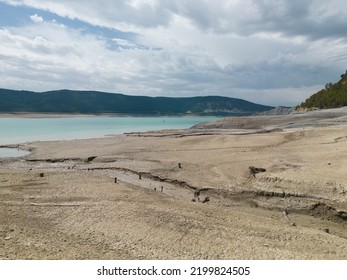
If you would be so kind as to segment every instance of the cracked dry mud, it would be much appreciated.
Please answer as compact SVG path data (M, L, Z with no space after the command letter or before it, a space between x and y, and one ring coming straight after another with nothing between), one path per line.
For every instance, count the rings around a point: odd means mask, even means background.
M217 130L208 135L183 132L184 137L177 137L181 132L170 132L134 134L99 139L27 143L20 146L34 152L23 159L0 159L0 259L347 259L347 176L345 171L347 146L347 128L341 125L326 127L288 129L244 135L228 130ZM267 171L252 176L249 171L250 166L262 167Z

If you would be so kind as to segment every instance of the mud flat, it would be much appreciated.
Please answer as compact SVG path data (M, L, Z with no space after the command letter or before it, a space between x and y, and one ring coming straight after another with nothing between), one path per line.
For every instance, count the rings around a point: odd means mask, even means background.
M232 119L201 125L189 130L137 133L100 139L27 143L14 146L33 151L28 157L15 159L0 159L0 259L347 259L347 175L346 171L347 135L344 110L317 117L317 113L278 117L266 116Z

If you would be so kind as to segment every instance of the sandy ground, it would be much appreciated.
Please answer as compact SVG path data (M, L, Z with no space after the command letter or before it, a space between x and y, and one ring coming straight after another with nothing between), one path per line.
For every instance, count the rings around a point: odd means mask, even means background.
M0 159L0 259L347 259L347 129L339 115L334 122L323 120L324 125L288 127L288 121L271 122L246 129L244 124L250 120L239 119L240 126L227 129L217 129L213 126L193 130L152 132L86 140L24 143L21 147L32 150L32 154L23 159ZM249 166L266 169L266 172L251 174Z

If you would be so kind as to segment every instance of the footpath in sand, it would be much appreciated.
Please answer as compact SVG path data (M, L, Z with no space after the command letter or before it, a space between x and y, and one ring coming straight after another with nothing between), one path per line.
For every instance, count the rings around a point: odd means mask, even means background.
M191 130L138 133L100 139L26 143L19 146L33 151L28 157L17 159L0 159L0 259L347 259L347 131L344 116L338 115L332 119L314 120L306 118L308 124L294 126L290 118L274 117L242 118L198 126Z

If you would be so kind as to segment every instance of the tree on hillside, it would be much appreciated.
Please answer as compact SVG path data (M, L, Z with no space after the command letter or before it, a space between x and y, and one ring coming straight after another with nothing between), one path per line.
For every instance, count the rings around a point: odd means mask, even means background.
M328 82L330 83L325 84L325 88L319 91L308 98L305 102L301 103L298 107L305 108L317 108L321 109L336 108L347 106L347 69L346 72L341 75L341 80L335 83Z

